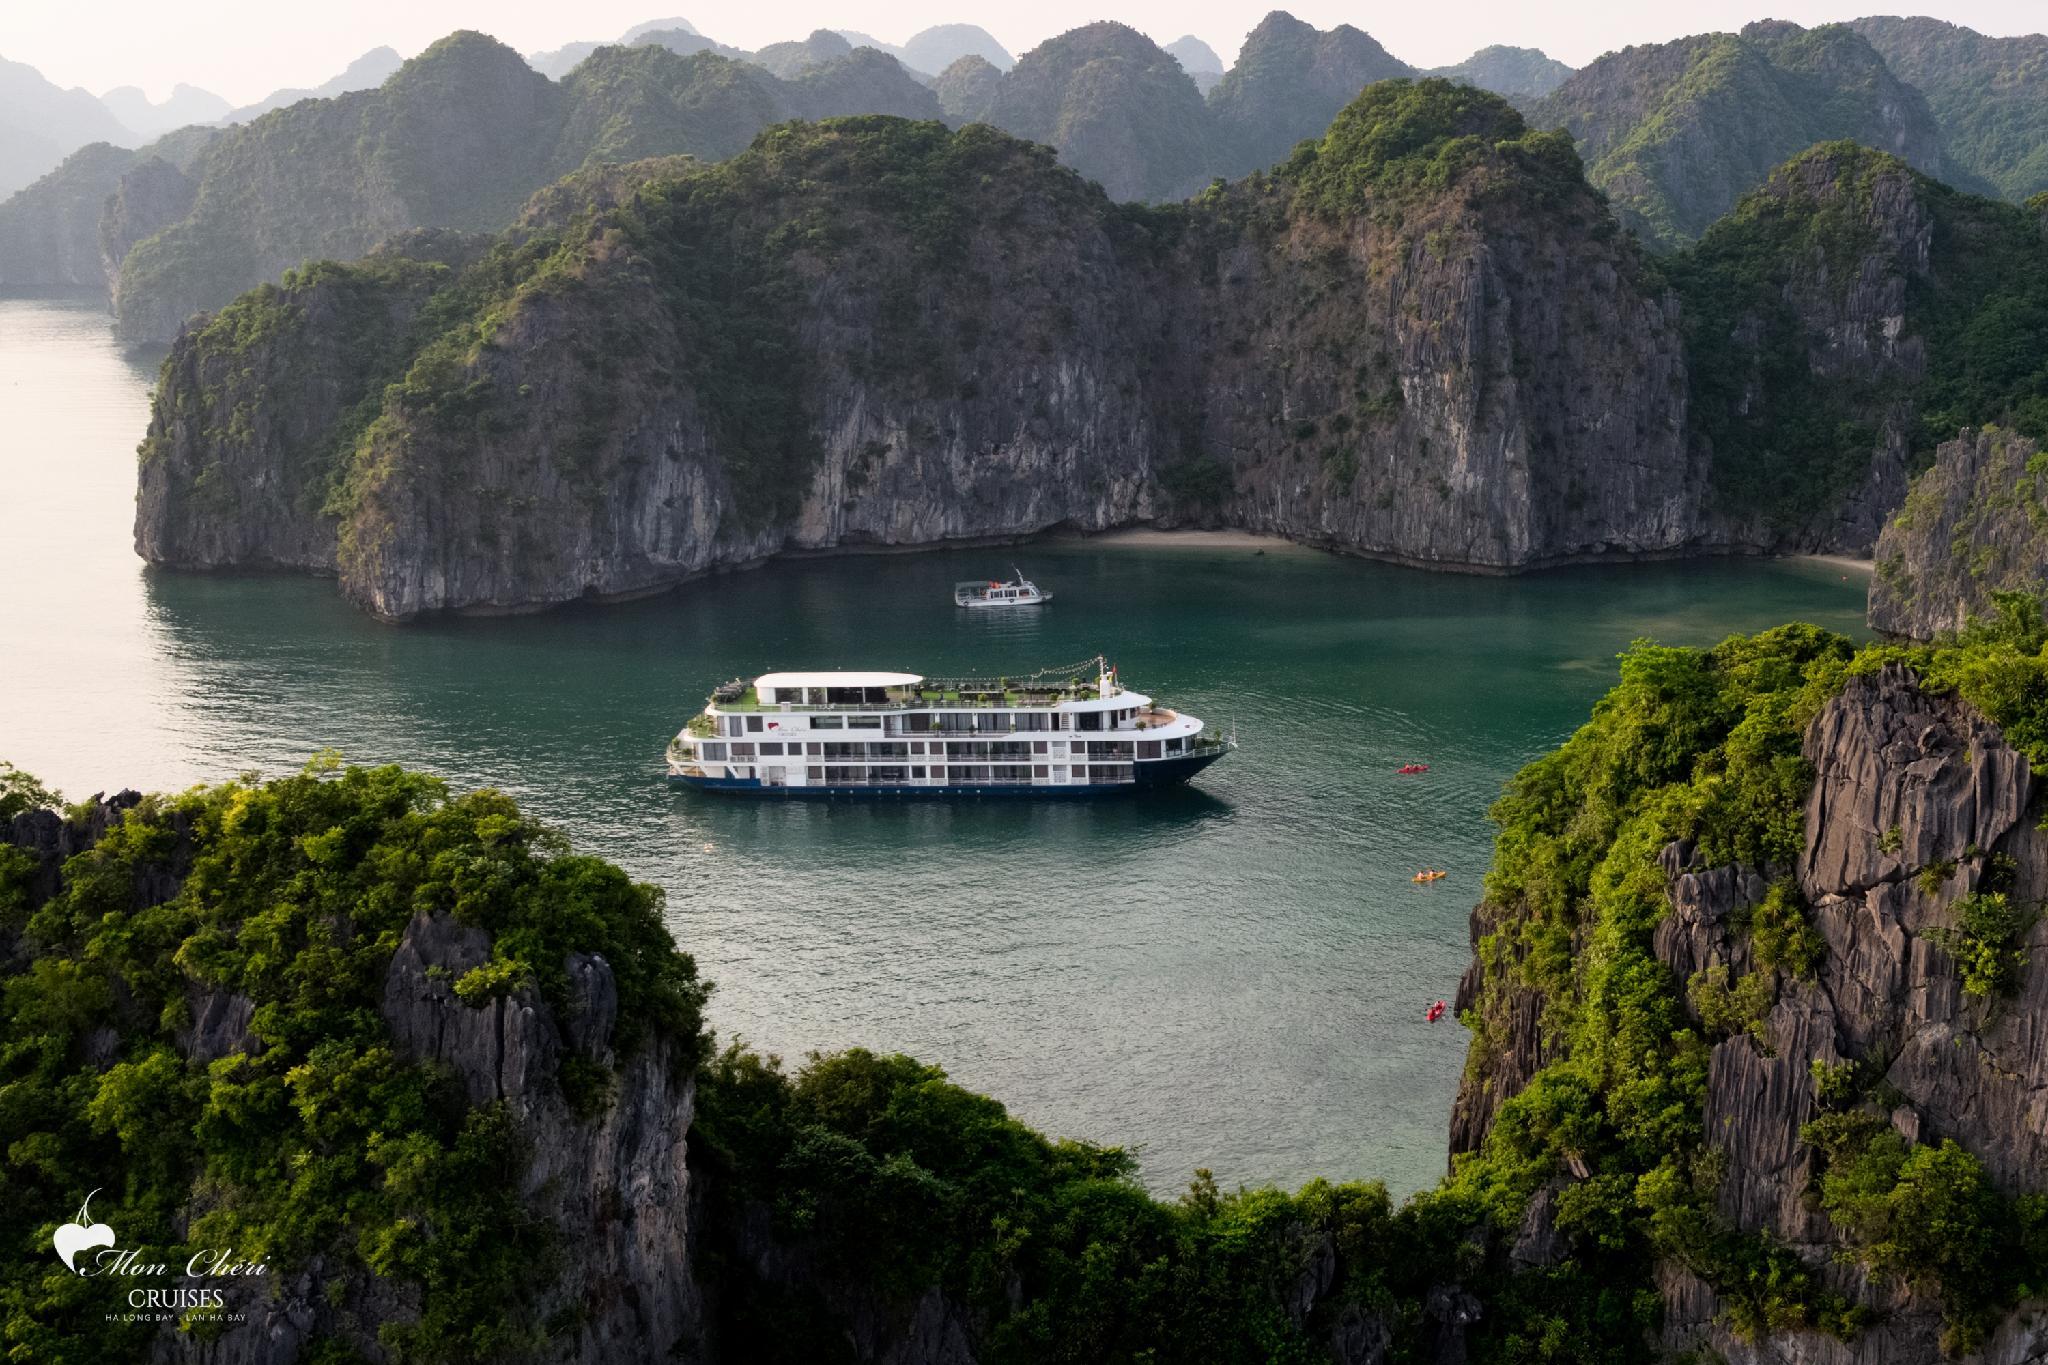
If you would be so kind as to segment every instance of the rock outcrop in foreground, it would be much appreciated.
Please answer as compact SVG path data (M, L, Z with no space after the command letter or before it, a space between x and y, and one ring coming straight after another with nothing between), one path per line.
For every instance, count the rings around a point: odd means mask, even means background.
M399 934L381 978L367 984L389 1055L361 1057L359 1085L379 1085L393 1060L453 1087L441 1102L504 1118L512 1138L510 1159L490 1176L505 1183L474 1194L518 1211L519 1311L528 1321L552 1323L550 1360L587 1361L694 1359L704 1346L704 1307L693 1269L695 1191L686 1156L696 1090L691 1040L658 1030L618 1049L620 991L611 964L600 954L573 952L560 965L568 988L553 1006L530 980L498 995L461 999L456 985L493 962L493 935L444 911L422 911ZM395 1258L388 1275L366 1276L348 1251L355 1227L315 1252L272 1244L271 1254L285 1261L271 1281L227 1285L232 1319L205 1335L166 1331L145 1339L157 1361L288 1365L340 1347L371 1361L394 1358L379 1331L454 1331ZM277 1000L258 1002L232 986L177 973L178 1011L185 1021L166 1056L221 1085L248 1078L250 1063L291 1042ZM77 814L33 810L0 827L0 893L20 885L32 910L89 874L83 867L144 801L129 791ZM133 907L110 913L140 920L181 894L207 844L189 811L164 822L165 837L140 861L127 846L103 863L131 874ZM100 1072L150 1054L145 1043L123 1048L146 1030L132 996L86 1039ZM145 1134L156 1162L178 1169L205 1144L186 1120ZM171 1235L203 1248L205 1218L228 1191L201 1183L172 1221ZM0 932L0 963L15 982L49 924L16 938L16 920ZM331 1155L347 1122L330 1112L300 1163ZM602 1102L571 1101L563 1082L578 1069L604 1078ZM254 1209L265 1208L255 1177L240 1168L229 1184ZM324 1063L317 1046L296 1076L304 1097ZM58 1340L75 1353L96 1340L83 1325ZM431 1359L461 1359L445 1342L432 1342ZM335 1165L324 1179L346 1183L346 1166ZM326 984L331 999L348 989L339 978ZM144 1229L124 1220L124 1245ZM392 1140L420 1141L420 1135L394 1130ZM366 923L335 925L368 936ZM330 961L314 970L348 976ZM212 904L226 886L196 898ZM382 1121L404 1124L395 1108Z
M2037 443L2009 431L1989 428L1966 433L1939 448L1934 466L1915 478L1901 508L1878 540L1867 616L1873 630L1924 641L1962 629L1971 617L1991 615L1997 591L2039 593L2048 586L2048 470L2040 469Z
M1735 1365L1769 1361L1855 1362L1929 1360L1941 1355L1940 1307L1896 1284L1875 1283L1860 1269L1831 1262L1847 1241L1812 1199L1818 1158L1800 1128L1823 1111L1816 1069L1857 1066L1872 1089L1885 1089L1891 1127L1912 1144L1954 1141L1979 1159L1999 1189L2017 1195L2048 1184L2048 1050L2038 1024L2048 1017L2048 972L2032 971L2016 998L1996 1009L1963 993L1955 961L1939 942L1959 902L1985 888L2002 857L2018 870L2007 894L2032 905L2048 895L2048 849L2038 828L2030 765L1968 704L1923 693L1909 672L1895 668L1852 682L1809 731L1807 754L1817 774L1806 812L1806 850L1795 873L1826 949L1814 980L1786 987L1767 1018L1768 1050L1745 1036L1715 1046L1708 1082L1707 1131L1728 1162L1718 1205L1737 1227L1772 1234L1821 1267L1839 1292L1876 1309L1875 1322L1851 1343L1817 1335L1747 1344L1729 1333L1713 1290L1679 1266L1665 1268L1666 1340L1677 1350L1707 1343ZM1659 930L1657 951L1679 977L1718 964L1749 967L1738 919L1765 896L1765 879L1753 868L1682 870L1672 880L1673 915ZM2048 1327L2025 1313L2004 1324L1983 1351L1988 1360L2032 1359L2048 1346ZM2028 944L2037 957L2048 937L2036 930Z
M1876 1276L1843 1195L1820 1130L1832 1122L1874 1146L1896 1139L1909 1151L1944 1154L1953 1143L1984 1182L1981 1208L2048 1189L2048 972L2024 969L2007 993L1973 994L1952 952L1965 910L1993 894L2030 906L2048 897L2048 856L2030 761L1966 701L1925 690L1910 670L1896 665L1850 679L1805 730L1804 757L1814 774L1803 815L1803 850L1792 863L1710 865L1691 840L1670 844L1660 858L1666 912L1655 926L1652 953L1673 983L1690 983L1687 1019L1708 1037L1702 1121L1712 1213L1736 1244L1776 1250L1775 1284L1804 1283L1767 1315L1738 1300L1759 1294L1763 1279L1716 1288L1725 1253L1659 1258L1660 1342L1673 1354L1704 1351L1733 1365L1845 1365L1937 1360L1946 1354L2006 1363L2037 1359L2048 1346L2048 1323L1996 1302L1968 1336L1953 1329L1968 1288L1927 1267ZM1479 1149L1503 1104L1569 1048L1543 1022L1544 999L1495 967L1474 963L1459 1002L1483 1016L1482 1066L1467 1077L1454 1123L1454 1149ZM1765 955L1763 925L1799 901L1810 907L1811 959L1803 972ZM1772 985L1735 1028L1704 1011L1748 980ZM1953 1249L1975 1247L1974 1216L1952 1208L1934 1236ZM2026 918L2016 961L2041 960L2048 927ZM1518 912L1492 904L1474 915L1475 943ZM1909 1213L1893 1192L1900 1218L1942 1220L1930 1206ZM1567 1175L1559 1198L1568 1201L1583 1172ZM1538 1200L1528 1216L1539 1227L1550 1216Z

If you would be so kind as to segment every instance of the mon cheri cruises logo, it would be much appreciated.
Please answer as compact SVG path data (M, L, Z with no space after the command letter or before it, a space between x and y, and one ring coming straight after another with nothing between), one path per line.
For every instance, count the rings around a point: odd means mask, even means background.
M67 1270L83 1278L107 1278L132 1282L123 1297L128 1312L109 1316L131 1321L206 1320L238 1323L245 1315L227 1312L227 1294L236 1281L266 1276L269 1268L261 1258L252 1260L229 1249L202 1249L192 1252L177 1275L169 1262L155 1259L143 1249L119 1247L116 1232L107 1222L94 1220L90 1207L97 1188L81 1204L72 1220L58 1226L52 1234L52 1248Z
M90 1215L90 1199L99 1192L96 1188L81 1204L74 1221L58 1226L53 1238L54 1248L68 1270L83 1274L76 1260L82 1251L92 1248L114 1248L116 1237L111 1227L103 1222L93 1222Z

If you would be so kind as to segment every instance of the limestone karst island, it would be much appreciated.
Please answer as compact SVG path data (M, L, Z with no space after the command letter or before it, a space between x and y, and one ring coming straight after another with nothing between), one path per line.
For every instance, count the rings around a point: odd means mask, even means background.
M46 6L0 22L0 1360L58 1365L2030 1365L2048 1359L2048 788L2048 411L2048 16L2024 0L1927 0L1927 14L1487 2L1266 13L1219 0L1067 10L828 0L685 15L444 0L323 10L202 0L175 10Z

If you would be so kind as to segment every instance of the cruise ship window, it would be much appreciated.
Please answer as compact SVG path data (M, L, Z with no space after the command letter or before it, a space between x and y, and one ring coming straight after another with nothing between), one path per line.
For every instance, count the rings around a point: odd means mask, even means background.
M807 768L807 775L810 780L819 780L823 778L823 766L813 765Z
M700 746L700 751L702 758L708 761L723 761L727 756L727 745L720 743L706 743Z
M760 753L763 757L776 756L782 756L784 752L783 744L774 742L765 742L760 745Z
M811 724L813 729L844 729L844 718L837 716L821 716L812 717Z
M1049 747L1048 741L1039 740L1041 741L1034 741L1032 746L1034 754L1047 754Z
M746 717L746 730L751 733L761 733L764 728L764 718L756 715Z
M848 729L880 729L882 719L878 716L863 716L857 715L846 718Z
M926 767L921 765L913 765L910 770L911 776L916 779L924 779L926 776Z

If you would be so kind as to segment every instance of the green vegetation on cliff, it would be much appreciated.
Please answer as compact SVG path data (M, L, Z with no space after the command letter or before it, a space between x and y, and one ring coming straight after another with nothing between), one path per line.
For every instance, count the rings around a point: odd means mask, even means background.
M1397 213L1403 202L1440 194L1471 173L1504 165L1512 170L1507 190L1521 201L1554 204L1593 202L1569 138L1557 132L1530 132L1519 114L1496 95L1470 86L1435 78L1418 81L1389 80L1373 85L1343 109L1322 139L1304 144L1274 174L1298 185L1302 204L1333 218L1371 212Z
M2048 189L2048 38L2038 33L1995 38L1933 18L1872 17L1854 21L1852 26L1881 53L1892 70L1923 93L1940 124L1947 158L1963 171L1988 183L2009 200L2020 201Z
M1846 675L1849 643L1810 627L1790 626L1704 651L1639 645L1622 659L1622 679L1571 741L1517 774L1492 812L1501 828L1487 898L1509 912L1478 950L1490 976L1536 990L1545 1003L1542 1031L1562 1055L1502 1107L1481 1151L1462 1160L1454 1183L1484 1190L1503 1218L1514 1218L1542 1183L1570 1164L1589 1173L1576 1217L1623 1251L1611 1269L1644 1292L1654 1256L1673 1257L1712 1282L1745 1332L1793 1328L1851 1330L1846 1306L1818 1290L1818 1277L1784 1246L1734 1231L1713 1209L1715 1163L1702 1128L1709 1042L1686 1020L1684 989L1652 951L1652 934L1669 909L1659 851L1676 840L1695 840L1706 864L1783 865L1801 848L1801 807L1813 773L1799 753L1802 730ZM1484 1002L1473 1064L1487 1066Z
M1785 22L1752 23L1739 34L1707 34L1614 52L1583 68L1533 107L1532 120L1539 127L1563 126L1576 138L1592 182L1612 196L1620 220L1653 246L1672 250L1697 237L1782 162L1817 142L1842 138L1893 151L1930 173L1943 170L1939 131L1920 94L1895 76L1865 39L1839 23L1808 30Z
M1500 45L1490 45L1475 52L1463 62L1450 66L1435 68L1425 74L1476 86L1513 99L1534 101L1550 93L1574 74L1574 69L1537 49Z
M1674 841L1689 844L1698 865L1786 868L1801 850L1803 805L1814 775L1800 748L1807 725L1849 677L1903 662L1935 693L1954 692L1991 718L2034 763L2048 759L2048 636L2038 599L2010 596L2001 616L1940 647L1852 649L1845 639L1797 625L1700 651L1639 644L1623 657L1622 680L1569 742L1517 774L1492 812L1501 829L1487 886L1489 903L1505 909L1478 948L1492 985L1479 1004L1472 1066L1483 1076L1490 1063L1487 1029L1507 990L1530 989L1542 1001L1546 1064L1499 1111L1480 1151L1461 1158L1444 1197L1471 1190L1507 1225L1546 1179L1573 1171L1558 1220L1576 1240L1638 1251L1606 1264L1607 1272L1647 1293L1653 1259L1674 1260L1714 1286L1738 1335L1817 1329L1853 1337L1868 1316L1823 1286L1819 1271L1773 1237L1736 1231L1714 1205L1723 1165L1702 1125L1709 1043L1686 1017L1683 986L1654 952L1652 934L1670 911L1658 853ZM1821 1199L1855 1260L1942 1299L1952 1351L1971 1351L2010 1308L2048 1283L2048 1196L1999 1194L1978 1159L1951 1142L1919 1147L1896 1137L1873 1096L1875 1076L1820 1087L1836 1114L1818 1120L1806 1138L1825 1160ZM1809 975L1822 950L1790 886L1778 886L1743 926L1759 966L1749 976L1706 983L1738 1007L1720 1030L1749 1028L1794 977ZM1965 979L2011 990L2014 913L2000 895L1958 905L1948 941L1965 950Z
M1896 432L1917 468L1931 463L1935 447L1964 427L1994 424L2048 438L2048 242L2026 210L1955 191L1882 152L1838 142L1816 147L1779 168L1687 253L1667 263L1686 306L1696 424L1714 448L1714 488L1725 509L1789 528L1826 511L1860 481L1887 432Z
M445 914L491 934L494 958L485 973L499 992L530 982L553 1006L565 1003L569 951L603 953L617 977L622 1048L655 1033L678 1040L690 1065L704 994L689 957L675 953L661 922L659 893L598 860L574 855L494 791L452 797L437 780L392 768L339 770L324 763L272 783L239 782L142 800L64 867L61 892L38 905L26 894L35 859L9 845L1 849L0 1144L6 1151L0 1307L10 1348L25 1360L90 1362L144 1357L154 1324L124 1311L121 1279L73 1276L49 1255L51 1231L86 1190L103 1189L98 1210L117 1221L123 1246L152 1248L181 1263L196 1250L229 1246L279 1276L318 1260L333 1303L371 1304L373 1281L415 1310L366 1327L407 1360L492 1361L529 1348L552 1329L528 1315L529 1277L562 1252L523 1203L502 1197L525 1165L519 1128L500 1105L470 1105L446 1075L398 1056L379 1012L387 964L414 916ZM247 1001L246 1023L220 1033L216 1016L223 1001Z

